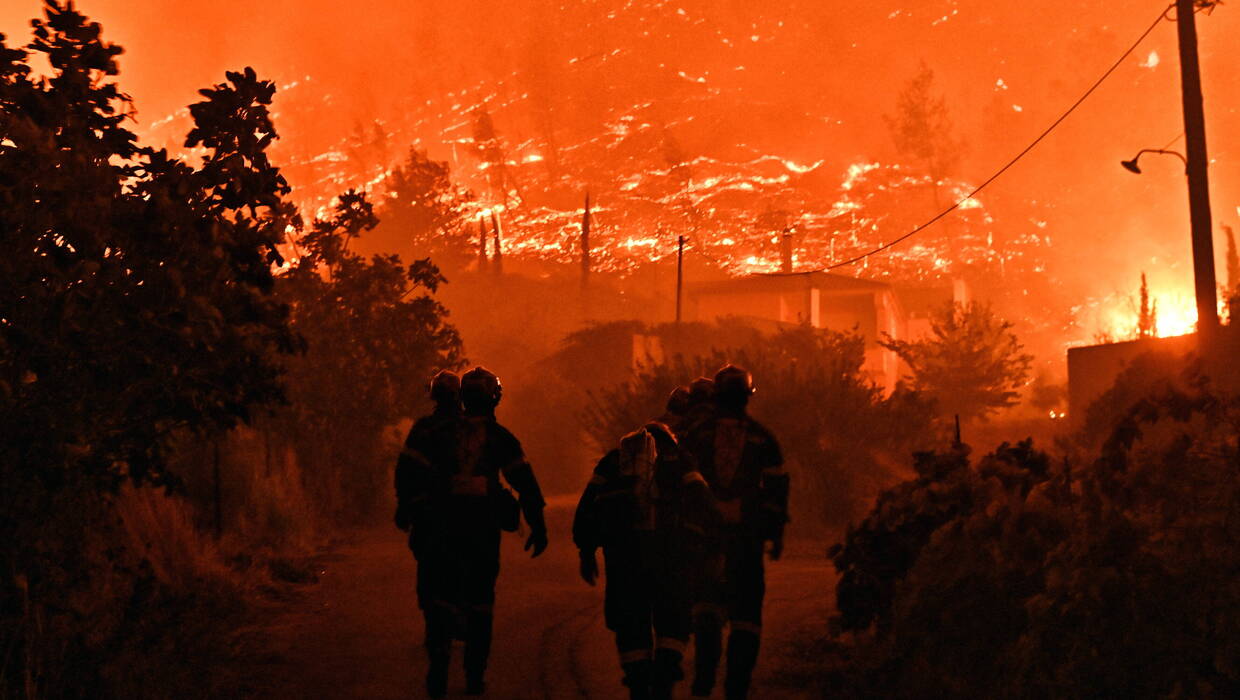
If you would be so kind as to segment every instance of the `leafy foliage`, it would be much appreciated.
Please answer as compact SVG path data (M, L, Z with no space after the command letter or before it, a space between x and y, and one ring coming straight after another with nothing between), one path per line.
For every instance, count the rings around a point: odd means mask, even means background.
M954 137L953 127L944 98L934 92L934 71L923 62L915 76L908 81L898 98L896 115L884 116L896 146L900 153L923 166L936 184L953 173L960 160L964 143Z
M397 231L404 240L411 242L414 253L448 261L454 267L462 265L470 260L474 254L473 245L464 220L463 206L474 199L472 193L457 188L451 181L449 164L445 161L436 161L429 158L425 150L411 148L405 161L393 169L387 180L386 189L381 210L384 228Z
M862 696L1039 697L1222 697L1240 692L1240 637L1235 633L1240 594L1235 575L1240 527L1233 516L1240 503L1239 457L1235 437L1240 426L1240 400L1215 393L1204 379L1193 376L1139 400L1116 422L1097 457L1084 469L1054 463L1030 444L1004 445L972 467L965 451L918 457L918 478L884 493L869 516L831 554L840 574L839 629L872 633L866 658L854 671L852 693Z
M321 502L330 512L343 517L373 516L374 500L385 493L390 454L386 432L400 420L414 417L425 398L425 380L435 369L460 367L464 362L461 339L455 328L446 322L447 311L433 296L445 279L429 258L404 265L397 255L377 255L367 259L349 251L350 243L379 223L366 194L350 190L339 197L330 218L315 220L301 242L306 254L278 281L277 294L292 307L292 326L306 340L306 352L286 362L289 404L274 415L272 428L293 447Z
M879 343L898 354L912 369L912 386L935 401L944 418L959 415L962 420L985 418L990 414L1017 403L1020 389L1028 378L1032 357L1022 352L1022 346L1011 331L1012 323L998 319L987 305L975 302L964 304L954 302L937 311L931 318L931 337L915 341L898 340L888 337Z
M285 199L289 187L264 152L276 137L268 114L274 86L248 69L207 90L190 110L195 124L186 141L200 158L192 164L139 144L124 124L133 106L114 80L120 48L101 39L101 28L66 3L49 0L25 50L0 45L0 305L0 540L8 544L0 555L1 695L22 684L24 693L68 695L99 681L99 655L136 613L124 600L151 601L142 563L116 545L112 494L124 480L172 485L168 451L174 436L216 433L248 418L255 408L282 400L279 356L296 346L284 304L271 295L278 244L296 215ZM30 66L45 60L51 71L37 77ZM114 605L107 615L96 615L95 602Z
M129 102L106 77L117 73L114 59L121 49L99 40L99 28L71 9L51 2L45 20L36 21L32 50L46 55L54 70L51 78L30 78L21 52L9 51L0 101L4 108L0 146L0 222L6 254L0 262L0 350L3 354L3 418L9 430L4 462L45 474L69 468L93 475L162 479L161 448L173 429L222 429L247 416L251 406L280 399L276 353L292 348L285 307L269 295L277 246L293 210L282 198L289 189L263 152L275 136L266 115L273 85L257 80L252 71L228 74L230 83L202 92L206 100L191 108L197 122L188 142L204 147L203 163L196 168L169 157L165 151L138 147L121 122Z

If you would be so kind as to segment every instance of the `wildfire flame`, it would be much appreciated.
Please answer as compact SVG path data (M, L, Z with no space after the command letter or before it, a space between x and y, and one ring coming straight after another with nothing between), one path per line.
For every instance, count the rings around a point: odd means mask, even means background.
M1175 290L1159 294L1151 293L1151 303L1156 312L1155 324L1153 336L1162 338L1180 336L1195 332L1198 318L1194 295L1191 291ZM1138 313L1130 300L1114 300L1106 306L1097 327L1095 339L1114 340L1123 340L1138 337Z

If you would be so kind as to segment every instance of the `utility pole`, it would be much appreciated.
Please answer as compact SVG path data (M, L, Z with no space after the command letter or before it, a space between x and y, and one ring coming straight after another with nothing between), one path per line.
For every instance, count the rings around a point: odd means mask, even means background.
M482 215L479 213L478 222L479 231L478 252L478 269L479 273L485 272L488 266L486 230L485 221Z
M675 321L678 326L681 322L682 314L683 265L683 256L685 236L681 235L678 238L677 274L676 289L676 308Z
M780 240L780 250L781 272L787 274L793 273L793 252L791 228L786 226L783 230Z
M1195 22L1195 0L1175 0L1178 30L1189 193L1193 259L1198 317L1198 335L1203 344L1211 342L1217 334L1219 323L1217 312L1217 296L1208 177L1208 166L1202 93Z
M583 288L588 287L591 269L590 229L591 223L590 196L587 190L585 197L585 204L581 229L581 240L582 256L581 260L582 272L581 283Z

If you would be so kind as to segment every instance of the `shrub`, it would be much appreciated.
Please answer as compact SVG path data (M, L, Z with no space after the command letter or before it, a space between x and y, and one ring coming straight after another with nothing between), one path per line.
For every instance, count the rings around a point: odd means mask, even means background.
M727 321L714 333L694 331L699 338L736 339L744 344L700 348L694 355L678 354L641 370L631 380L594 393L583 417L587 433L601 451L612 447L625 432L662 412L670 390L732 362L752 371L757 388L750 411L773 431L780 442L793 479L793 516L813 525L840 526L853 517L855 508L900 476L900 456L931 441L931 407L914 394L901 391L887 398L861 374L864 344L860 336L804 327L785 328L768 335L737 321Z
M1083 468L1053 461L1027 443L1004 445L972 466L964 452L919 455L917 478L884 493L869 516L830 553L839 573L837 631L856 633L871 646L867 664L853 678L855 693L900 696L1006 697L1146 697L1233 696L1240 691L1240 587L1235 578L1240 555L1240 477L1236 437L1240 422L1240 400L1215 393L1204 379L1168 388L1137 401L1115 424L1098 455Z

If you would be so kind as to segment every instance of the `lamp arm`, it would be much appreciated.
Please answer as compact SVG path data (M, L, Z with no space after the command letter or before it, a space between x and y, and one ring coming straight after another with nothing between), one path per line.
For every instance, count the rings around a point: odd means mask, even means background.
M1187 171L1188 165L1186 156L1178 151L1161 149L1142 149L1133 159L1135 162L1143 153L1153 153L1169 155L1173 155L1179 158L1184 164Z

